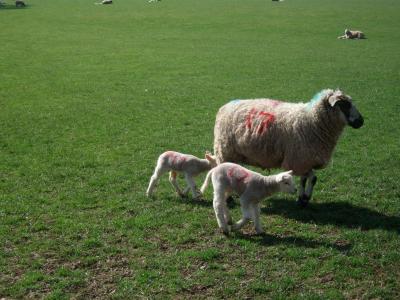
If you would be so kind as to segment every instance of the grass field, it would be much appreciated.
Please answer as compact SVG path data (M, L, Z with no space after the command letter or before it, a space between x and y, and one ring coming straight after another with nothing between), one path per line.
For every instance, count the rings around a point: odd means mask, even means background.
M0 299L33 298L64 299L112 298L116 299L143 298L326 299L395 299L400 297L400 189L398 183L400 164L400 51L400 2L396 0L288 0L278 3L266 0L167 0L157 3L135 0L117 0L110 6L93 5L94 0L28 0L26 9L14 9L12 0L5 0L8 4L0 8L1 41L0 76ZM320 89L337 87L351 95L365 119L365 126L358 130L346 129L339 142L331 166L320 172L313 199L308 208L299 210L293 196L279 195L263 202L262 221L266 234L258 237L250 226L228 238L219 233L213 211L211 189L207 192L205 201L183 200L176 197L165 175L158 188L156 200L148 200L144 194L158 155L168 149L202 156L205 150L212 150L214 118L218 108L231 99L259 97L307 101ZM363 30L369 39L358 41L336 40L346 27ZM232 209L234 221L240 217L239 205Z

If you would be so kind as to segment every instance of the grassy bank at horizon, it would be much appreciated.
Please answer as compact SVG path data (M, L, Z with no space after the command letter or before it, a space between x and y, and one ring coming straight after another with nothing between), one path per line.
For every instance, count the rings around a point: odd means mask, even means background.
M14 9L11 2L0 9L2 55L0 67L0 298L158 298L297 298L324 299L357 298L392 299L400 296L399 275L400 190L397 181L400 167L399 86L400 70L400 2L392 0L335 1L321 0L287 1L191 0L166 0L159 2L116 0L113 5L103 6L80 0L29 0L25 9ZM266 236L255 236L251 226L227 239L218 232L209 189L205 201L183 200L176 197L165 175L158 188L156 199L148 200L144 194L158 155L168 149L201 156L212 148L214 119L218 108L231 99L266 97L291 101L307 101L321 89L339 87L351 96L366 120L360 130L346 129L337 146L331 165L320 173L312 202L307 209L299 209L291 196L279 195L263 202L262 221ZM336 40L346 27L365 31L368 39L359 41ZM234 220L240 217L240 207L232 208Z

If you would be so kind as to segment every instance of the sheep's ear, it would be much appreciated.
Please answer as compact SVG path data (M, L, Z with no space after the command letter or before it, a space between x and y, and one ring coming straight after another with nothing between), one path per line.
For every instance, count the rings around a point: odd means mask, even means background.
M346 97L341 90L336 90L328 99L330 106L334 107L338 101L343 100L347 99L346 98Z

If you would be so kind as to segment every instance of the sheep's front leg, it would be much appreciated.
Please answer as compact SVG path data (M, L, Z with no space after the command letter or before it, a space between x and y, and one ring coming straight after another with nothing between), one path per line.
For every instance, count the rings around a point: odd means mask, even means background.
M170 171L169 178L170 183L172 184L175 190L180 197L184 197L182 196L184 195L180 189L176 179L177 177L177 173L174 171Z
M241 197L240 200L241 208L243 216L242 217L237 223L233 225L232 229L235 230L239 230L251 220L252 214L250 205L249 201L245 198Z
M260 206L258 202L254 202L253 204L252 202L252 210L253 220L256 232L258 233L256 234L261 234L264 232L261 225L260 218Z
M303 176L301 176L299 193L298 204L302 207L306 207L308 204L312 196L313 190L314 187L317 181L317 177L315 175L313 170L312 170Z
M200 193L197 190L195 182L193 178L190 174L186 173L185 172L185 177L186 181L192 192L194 198L196 198L200 197Z

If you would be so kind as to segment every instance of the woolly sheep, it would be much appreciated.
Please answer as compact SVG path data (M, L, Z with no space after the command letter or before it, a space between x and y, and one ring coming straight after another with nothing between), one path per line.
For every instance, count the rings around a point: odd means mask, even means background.
M169 176L169 180L175 189L179 196L184 197L188 192L190 188L195 199L201 195L197 191L193 177L194 177L203 172L207 171L216 166L216 159L208 152L206 152L205 159L200 159L192 155L179 153L174 151L167 151L160 155L155 168L154 173L151 177L148 188L146 193L148 197L152 196L157 182L162 175L167 172L170 172ZM182 192L176 181L177 173L183 173L186 181L188 185L186 189Z
M312 192L317 179L313 170L325 168L329 162L338 139L346 124L354 128L360 128L363 124L363 118L356 108L352 103L352 98L339 90L326 89L318 93L309 103L289 103L269 99L235 100L222 106L217 113L214 131L214 153L218 163L229 162L244 163L265 169L276 168L282 168L286 170L293 170L293 174L301 177L298 202L300 206L306 206L311 198Z
M252 219L257 233L260 234L263 232L260 221L260 211L259 202L264 198L278 192L296 193L295 183L292 175L292 171L282 173L270 176L264 176L233 163L222 163L210 171L207 176L201 189L201 194L205 191L211 178L214 189L213 205L215 212L218 224L224 234L229 234L229 228L228 224L232 224L232 220L228 210L226 200L229 195L234 192L240 195L240 203L243 216L242 219L232 226L232 229L237 230L241 228Z
M345 34L341 36L338 37L338 39L365 39L365 34L363 32L359 31L354 31L347 29L345 29Z

